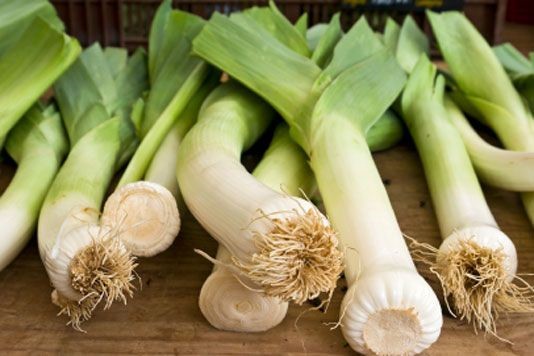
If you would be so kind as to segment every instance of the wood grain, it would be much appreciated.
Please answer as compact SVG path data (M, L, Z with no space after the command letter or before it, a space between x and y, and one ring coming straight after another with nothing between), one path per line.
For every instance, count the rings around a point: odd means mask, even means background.
M340 355L353 353L344 340L339 329L331 330L323 324L337 319L344 281L340 281L333 303L327 313L307 312L295 326L295 319L310 306L292 306L286 319L281 325L265 333L257 334L241 334L219 331L211 327L203 318L197 305L197 299L200 288L211 269L210 263L194 253L192 248L200 248L211 254L215 254L216 244L187 212L183 217L184 225L180 235L171 248L162 254L150 259L141 259L138 272L142 280L142 288L126 306L116 305L106 312L98 312L93 319L85 324L86 334L77 332L65 326L65 317L56 317L57 309L50 302L51 289L43 266L39 258L35 238L8 269L0 273L0 354L74 354L78 353L161 354L333 354ZM406 234L437 246L440 242L437 224L417 154L410 143L404 143L393 150L375 155L376 161L387 188L401 226ZM441 338L425 353L429 355L531 355L534 349L534 315L512 315L502 319L498 325L500 336L513 341L512 345L474 334L469 326L446 315ZM534 271L534 233L521 206L519 195L494 189L485 188L490 205L503 230L512 238L518 249L521 272ZM0 165L0 183L4 187L14 169ZM529 282L534 283L534 278L528 277ZM420 270L428 276L428 271Z

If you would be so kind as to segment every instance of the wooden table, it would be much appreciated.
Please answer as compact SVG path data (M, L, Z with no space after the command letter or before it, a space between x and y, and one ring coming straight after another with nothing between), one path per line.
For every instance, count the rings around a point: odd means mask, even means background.
M109 311L96 313L94 319L84 324L87 334L77 332L65 326L65 317L56 317L57 308L49 302L51 289L34 239L10 267L0 273L0 354L20 352L37 354L50 353L70 354L75 353L214 354L240 353L245 354L353 354L338 329L332 331L322 323L337 320L344 279L340 284L328 313L310 312L303 316L295 328L296 317L309 306L291 307L288 315L282 324L266 333L256 334L240 334L215 330L205 321L196 303L200 287L212 268L210 263L193 252L193 248L199 248L214 255L217 246L190 215L185 212L181 234L169 250L151 259L141 259L138 272L142 279L142 289L126 306L114 305ZM374 155L386 185L403 231L410 236L437 246L440 242L436 219L417 155L410 143L404 143L392 150ZM447 316L440 339L427 351L427 355L443 355L534 354L534 315L513 315L500 320L498 327L501 336L515 343L510 345L482 335L475 335L470 326ZM521 206L519 195L485 187L488 201L501 227L515 241L519 256L519 272L534 271L534 233ZM5 186L12 172L11 168L0 165L0 186ZM420 269L425 276L429 276L428 270ZM534 277L528 277L529 282L534 283Z

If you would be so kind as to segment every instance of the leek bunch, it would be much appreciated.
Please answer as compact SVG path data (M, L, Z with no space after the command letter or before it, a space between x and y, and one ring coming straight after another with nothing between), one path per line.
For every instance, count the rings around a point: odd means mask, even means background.
M356 350L398 354L421 352L436 340L441 328L442 318L438 300L429 286L417 272L412 261L366 142L365 135L398 96L405 82L405 76L395 59L363 19L338 41L328 28L324 33L324 42L317 47L326 48L334 44L332 55L327 55L324 68L251 22L244 21L236 15L229 18L215 14L194 41L194 52L225 71L260 95L276 109L289 124L292 137L307 153L327 210L337 230L345 251L345 272L350 288L342 306L341 317L342 330L349 344ZM396 329L384 328L390 322L395 322ZM330 29L337 25L331 22Z
M126 50L111 48L103 49L96 43L84 51L80 57L55 85L55 96L58 102L71 146L70 152L54 181L47 195L39 218L38 237L40 254L54 288L53 301L61 307L61 313L67 313L73 327L80 330L80 323L89 318L98 304L103 303L106 309L116 300L126 301L126 296L132 296L135 261L117 237L118 226L100 225L99 218L103 200L114 175L131 157L138 144L133 125L129 118L131 107L147 86L145 53L139 50L128 59Z

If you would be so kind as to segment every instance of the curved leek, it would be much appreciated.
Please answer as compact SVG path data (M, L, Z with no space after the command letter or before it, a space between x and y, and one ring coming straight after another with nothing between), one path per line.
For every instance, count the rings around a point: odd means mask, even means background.
M274 115L273 111L257 97L235 83L227 83L216 89L204 103L197 123L184 140L178 156L177 177L184 200L192 213L208 232L229 250L233 257L232 272L268 295L301 303L324 292L331 293L334 288L341 269L341 253L336 249L337 239L326 218L308 201L277 192L260 182L247 172L240 162L241 153L255 141L267 127Z

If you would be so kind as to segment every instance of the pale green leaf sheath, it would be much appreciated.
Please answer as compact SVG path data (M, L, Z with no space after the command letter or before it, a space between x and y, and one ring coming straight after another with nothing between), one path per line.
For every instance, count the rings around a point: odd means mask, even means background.
M20 1L3 1L0 6L0 143L4 140L8 132L31 106L60 75L71 65L81 51L78 41L57 30L62 26L50 4L44 5L42 1L31 0L24 6L20 6Z
M474 129L464 115L447 95L444 99L449 118L461 135L473 165L481 181L489 185L512 191L529 191L534 190L534 175L530 173L534 171L534 152L505 150L492 145L485 141ZM399 62L407 72L411 72L415 64L423 53L429 54L429 46L427 37L417 26L412 18L408 16L400 29L393 21L389 21L383 37L390 39L390 46L394 48ZM522 67L526 64L517 60L513 61L509 60L505 62L511 70L529 70ZM496 53L504 51L507 47L503 45ZM529 65L531 64L523 56L519 57Z
M45 109L37 105L30 109L9 134L6 143L7 150L10 155L17 163L18 167L15 175L7 188L0 198L0 225L2 232L0 239L0 270L2 270L17 256L33 234L43 200L68 150L68 143L58 114L52 106Z
M115 301L126 302L126 297L133 294L133 286L135 261L117 236L117 227L101 225L99 219L102 202L114 174L131 156L137 144L133 126L128 117L131 106L146 87L145 54L140 50L120 66L96 44L86 49L70 69L59 79L54 88L71 146L71 151L56 177L46 197L39 220L38 229L38 238L40 254L55 290L52 296L54 303L60 306L61 312L67 314L73 327L80 330L80 323L90 318L94 309L102 302L107 309ZM142 73L126 81L118 80L124 77L121 73L132 71Z
M434 342L439 335L442 322L441 308L433 291L415 269L385 190L365 140L366 133L393 102L402 88L405 77L395 60L383 46L364 20L356 24L338 43L327 67L323 70L312 61L294 52L274 38L233 22L216 14L194 41L195 52L249 87L275 107L289 124L292 136L307 153L328 213L339 234L345 253L345 274L350 287L340 311L342 330L351 347L358 351L385 354L407 354L421 352Z
M240 161L241 153L255 141L267 127L274 115L273 111L255 95L235 83L229 83L221 86L213 92L204 103L197 123L185 138L178 155L177 178L184 200L192 213L208 232L232 254L232 265L228 266L241 280L268 295L287 301L294 301L300 304L323 293L332 293L341 269L341 255L337 248L337 239L326 218L309 202L272 189L260 182L245 170Z
M180 218L176 201L177 187L175 182L176 150L180 140L194 122L195 108L199 106L202 98L206 96L209 88L213 88L217 73L202 60L191 55L191 41L204 25L204 20L194 15L171 9L171 0L166 0L158 9L150 31L148 67L150 86L146 99L137 104L134 120L141 143L125 170L114 193L107 200L103 211L102 220L107 225L119 227L122 241L134 255L147 257L155 255L165 250L172 244L180 229Z
M443 102L445 82L443 76L436 76L436 68L423 53L413 69L403 93L401 103L402 115L415 142L421 159L439 224L443 242L439 249L412 241L416 258L428 264L441 282L447 304L453 315L472 323L474 327L496 335L495 318L502 312L533 311L526 288L520 287L512 283L517 267L517 255L513 243L499 228L486 202L461 136L449 118Z
M488 44L471 23L459 12L447 12L440 14L428 12L428 16L442 53L446 60L457 87L452 94L454 100L462 109L492 128L502 142L504 147L511 150L534 152L534 120L528 107L512 84L504 69ZM522 199L532 224L534 224L534 192L522 193Z

